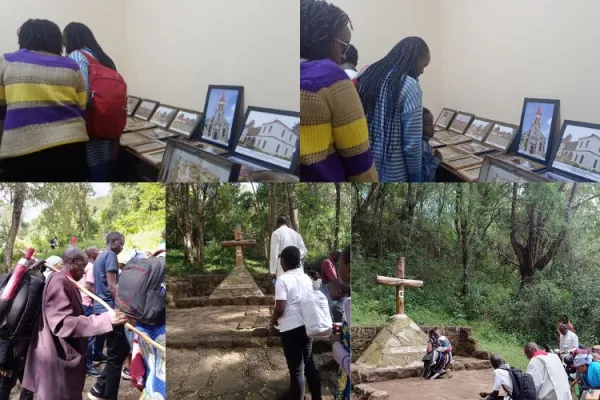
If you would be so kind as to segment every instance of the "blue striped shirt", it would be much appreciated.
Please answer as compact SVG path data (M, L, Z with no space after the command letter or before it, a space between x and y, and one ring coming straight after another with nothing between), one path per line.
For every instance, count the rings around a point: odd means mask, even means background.
M401 115L394 116L392 125L386 132L384 126L387 111L388 77L379 95L378 103L373 114L367 116L372 145L375 164L381 182L422 182L422 153L423 121L422 92L418 81L411 77L407 77L398 100L403 104ZM386 136L391 136L391 149L384 160L383 154ZM377 141L373 141L373 132L377 132Z

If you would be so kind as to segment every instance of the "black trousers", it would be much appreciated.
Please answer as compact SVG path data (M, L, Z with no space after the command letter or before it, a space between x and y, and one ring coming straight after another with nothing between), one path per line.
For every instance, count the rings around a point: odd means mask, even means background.
M23 156L5 159L0 162L0 182L87 182L89 174L88 171L86 147L86 143L75 143L51 148L46 150Z
M15 386L17 382L17 377L13 375L9 377L0 377L0 400L10 400L12 390ZM34 400L34 394L27 389L22 388L19 400Z
M287 363L290 375L291 400L304 400L305 390L305 375L311 394L313 400L321 400L321 387L319 375L313 359L312 348L313 340L307 336L305 326L281 333L282 346Z
M108 359L100 377L96 381L95 388L102 396L106 400L118 400L119 385L121 380L122 367L125 360L130 352L130 347L122 324L118 326L113 326L114 330L106 335L107 357Z

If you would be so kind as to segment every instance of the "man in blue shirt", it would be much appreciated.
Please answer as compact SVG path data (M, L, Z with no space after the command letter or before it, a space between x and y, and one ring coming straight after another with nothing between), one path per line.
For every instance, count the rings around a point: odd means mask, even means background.
M124 325L116 326L113 331L106 334L107 362L101 375L88 394L90 400L117 400L123 364L131 350L124 329ZM106 238L106 246L102 252L95 260L93 269L94 275L94 288L95 294L113 308L115 307L115 301L119 276L119 265L117 256L123 249L125 239L123 235L117 232L110 232ZM108 311L100 304L94 301L94 314L101 314Z

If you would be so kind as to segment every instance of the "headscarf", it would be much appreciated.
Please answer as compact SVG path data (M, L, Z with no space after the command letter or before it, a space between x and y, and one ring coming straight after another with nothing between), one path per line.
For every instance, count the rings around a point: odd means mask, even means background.
M593 359L591 355L589 354L581 354L576 356L573 363L574 367L578 368L584 365L588 365L592 363Z

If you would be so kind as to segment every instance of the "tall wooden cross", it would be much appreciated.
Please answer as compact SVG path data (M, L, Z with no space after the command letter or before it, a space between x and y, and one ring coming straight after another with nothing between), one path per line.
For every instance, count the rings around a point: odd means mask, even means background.
M252 247L257 245L256 240L244 240L242 237L242 233L241 226L237 225L234 231L234 241L224 241L221 243L222 247L227 248L236 247L236 267L243 266L243 253L242 249L246 247Z
M378 284L386 286L396 286L396 313L400 315L404 314L405 312L404 293L405 287L416 288L423 287L424 283L423 281L415 280L410 280L404 279L405 273L405 257L400 257L397 263L397 277L395 278L377 276L376 280Z

